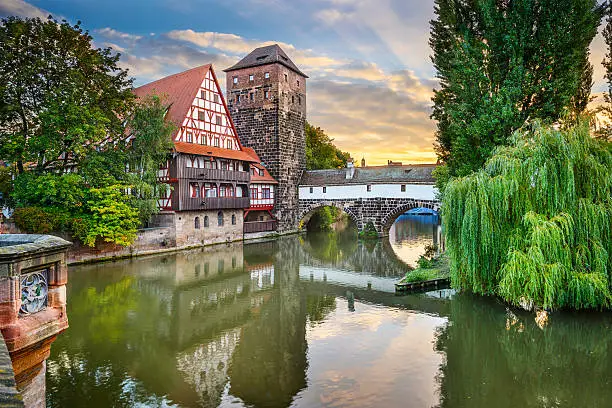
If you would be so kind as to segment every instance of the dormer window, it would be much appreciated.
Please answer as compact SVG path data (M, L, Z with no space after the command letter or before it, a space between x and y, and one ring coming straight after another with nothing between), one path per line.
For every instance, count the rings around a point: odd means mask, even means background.
M249 76L249 81L252 81L250 82L254 81L254 76L255 75L251 74Z
M239 77L235 76L233 78L233 84L238 84L238 78Z

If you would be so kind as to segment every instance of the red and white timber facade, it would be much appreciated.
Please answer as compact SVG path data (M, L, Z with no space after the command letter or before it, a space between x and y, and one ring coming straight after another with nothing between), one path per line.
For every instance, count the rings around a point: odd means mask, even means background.
M244 220L244 227L245 233L258 233L262 232L275 231L277 227L277 221L272 213L275 203L275 195L278 183L270 174L268 170L260 163L261 161L255 151L245 146L245 150L251 154L256 159L256 163L251 163L250 169L251 173L250 196L250 207L245 211Z
M169 107L165 118L176 124L178 130L172 135L173 151L167 163L159 171L159 179L165 183L158 204L163 211L152 220L154 225L173 226L176 232L176 240L178 246L203 244L242 239L244 212L251 204L249 196L251 176L250 166L258 160L242 148L213 69L211 65L205 65L167 77L135 89L136 96L141 97L154 94L160 96Z

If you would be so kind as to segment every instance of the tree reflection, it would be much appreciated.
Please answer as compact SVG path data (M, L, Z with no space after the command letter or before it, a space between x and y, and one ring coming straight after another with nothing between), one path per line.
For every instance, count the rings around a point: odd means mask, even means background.
M507 310L505 306L494 300L477 298L463 294L455 297L451 303L449 324L438 333L436 349L446 354L446 363L441 367L439 379L441 396L440 407L548 407L559 406L576 407L580 406L589 407L608 406L612 396L612 354L610 348L612 344L612 318L611 314L559 313L552 315L550 324L544 329L540 329L535 322L533 314Z

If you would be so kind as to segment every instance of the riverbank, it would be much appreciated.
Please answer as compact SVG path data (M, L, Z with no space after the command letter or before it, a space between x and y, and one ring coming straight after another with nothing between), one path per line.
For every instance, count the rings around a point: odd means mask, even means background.
M444 254L428 259L422 255L418 262L419 266L415 269L406 273L406 274L396 285L396 291L405 291L428 287L438 287L450 284L449 267L448 257Z

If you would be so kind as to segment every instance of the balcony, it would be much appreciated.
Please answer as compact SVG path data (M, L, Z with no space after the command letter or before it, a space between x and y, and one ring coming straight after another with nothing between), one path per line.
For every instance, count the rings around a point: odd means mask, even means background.
M261 232L276 231L277 227L277 220L269 220L267 221L262 221L244 222L244 233L256 233Z
M248 208L250 204L248 197L208 197L204 198L189 198L181 210L205 210L228 209Z
M178 176L189 179L222 181L248 183L250 179L250 172L231 170L212 169L202 168L185 168L181 170L183 174Z

